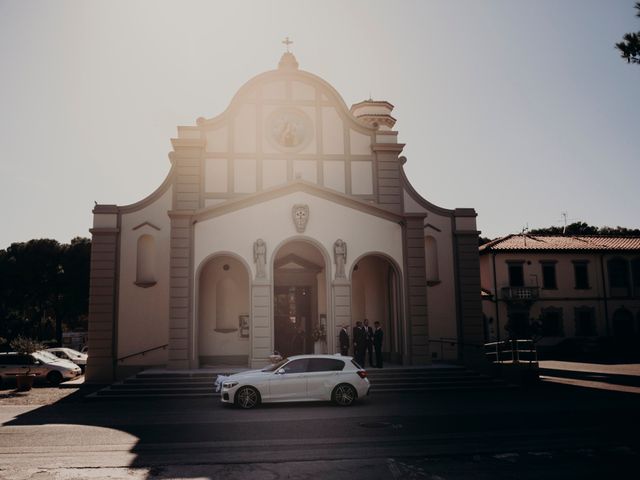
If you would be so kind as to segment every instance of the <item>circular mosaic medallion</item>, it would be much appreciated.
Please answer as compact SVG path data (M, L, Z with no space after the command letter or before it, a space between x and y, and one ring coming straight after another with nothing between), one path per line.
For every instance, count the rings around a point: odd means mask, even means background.
M268 118L266 132L268 139L273 146L281 150L288 151L298 151L303 149L310 142L313 135L312 123L307 115L300 110L292 108L286 108L274 111Z

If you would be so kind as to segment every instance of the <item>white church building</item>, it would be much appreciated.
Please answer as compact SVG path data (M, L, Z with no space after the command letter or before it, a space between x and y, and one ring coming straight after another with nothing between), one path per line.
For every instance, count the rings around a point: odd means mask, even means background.
M152 194L136 203L123 206L100 204L93 209L88 382L108 382L147 367L190 369L222 365L263 366L275 350L282 354L339 352L338 335L342 325L351 330L357 320L379 321L385 333L383 351L388 361L405 365L427 364L433 361L468 361L471 353L462 346L483 342L476 212L472 208L445 209L428 202L413 189L403 171L404 162L390 102L367 100L348 108L338 92L319 76L300 70L293 54L284 52L277 69L258 75L241 87L225 111L213 118L199 118L192 126L180 126L169 155L171 167L165 180Z

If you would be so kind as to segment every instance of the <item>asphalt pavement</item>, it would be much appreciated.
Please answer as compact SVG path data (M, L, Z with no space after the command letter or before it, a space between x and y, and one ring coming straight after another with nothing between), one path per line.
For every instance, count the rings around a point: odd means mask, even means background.
M297 404L272 404L248 411L221 404L216 398L199 399L85 402L80 391L51 406L0 406L0 478L14 479L69 478L323 478L332 479L469 478L531 478L527 472L537 472L539 478L559 478L556 473L583 473L580 478L592 478L609 462L619 468L636 468L639 446L636 433L640 418L638 394L545 382L535 386L506 390L373 395L346 409L323 403ZM561 478L578 478L570 474Z

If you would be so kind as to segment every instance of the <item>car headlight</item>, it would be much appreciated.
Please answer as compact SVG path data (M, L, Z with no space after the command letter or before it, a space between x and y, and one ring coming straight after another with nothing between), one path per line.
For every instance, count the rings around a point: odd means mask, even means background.
M222 386L223 386L223 388L227 389L235 387L240 382L235 381L231 381L229 382L224 382Z

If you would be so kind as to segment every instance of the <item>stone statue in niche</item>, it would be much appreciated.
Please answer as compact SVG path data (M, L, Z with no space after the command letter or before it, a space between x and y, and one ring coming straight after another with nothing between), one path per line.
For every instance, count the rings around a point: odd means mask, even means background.
M308 205L304 204L295 204L292 209L292 215L295 227L298 233L304 233L309 217L309 209Z
M346 278L345 273L345 266L347 255L347 245L342 239L338 239L334 244L334 255L336 267L336 271L335 278Z
M254 261L256 265L256 278L266 278L266 244L264 240L260 238L254 242L253 248L254 256Z

